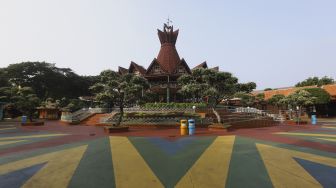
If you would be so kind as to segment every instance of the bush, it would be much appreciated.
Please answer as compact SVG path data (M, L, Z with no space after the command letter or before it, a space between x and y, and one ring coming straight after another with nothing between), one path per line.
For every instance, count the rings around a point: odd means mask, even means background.
M142 106L142 107L147 108L193 108L191 107L196 106L196 108L203 108L207 107L207 104L205 103L147 103Z
M126 113L125 112L124 117L127 117L142 118L149 117L147 118L152 117L195 117L195 118L199 117L199 115L195 113L177 112L171 112L153 113L135 112L129 112L131 113Z

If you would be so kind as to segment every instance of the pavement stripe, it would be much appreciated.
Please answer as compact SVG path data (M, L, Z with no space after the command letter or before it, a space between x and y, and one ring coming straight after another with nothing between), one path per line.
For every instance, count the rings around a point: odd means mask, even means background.
M17 143L26 141L28 140L17 140L15 141L0 141L0 146L5 145Z
M322 128L335 129L336 129L336 126L322 126Z
M69 184L69 188L78 188L76 187L84 188L88 188L97 187L101 188L114 187L115 184L111 158L110 145L109 137L105 137L103 138L97 139L90 142L89 143L88 147L81 160Z
M295 160L319 182L324 188L335 188L336 186L336 177L335 179L336 172L336 168L325 165L324 165L301 159L299 159L295 158Z
M59 151L45 154L21 160L13 162L8 163L0 166L0 175L6 174L17 170L22 169L47 162L46 165L24 184L23 187L53 187L57 188L62 187L67 187L68 184L81 158L87 147L87 145L73 148Z
M336 139L330 138L316 138L318 139L327 141L336 142Z
M278 132L273 134L287 135L300 136L306 136L321 137L335 137L336 139L336 135L328 134L321 134L305 133L289 132Z
M264 163L271 178L274 187L308 187L312 188L317 187L322 187L320 183L313 178L301 165L296 162L295 158L303 159L317 163L324 164L324 165L336 167L336 159L297 151L285 149L263 144L256 144L257 148L260 153Z
M5 130L11 130L18 129L14 127L10 127L8 128L0 128L0 131Z
M229 171L225 187L228 188L260 187L265 188L273 188L271 181L261 157L256 147L255 143L257 140L239 136L236 136L232 154L230 163L229 167Z
M34 138L52 137L59 136L64 136L69 134L41 134L39 135L34 135L18 136L9 137L11 136L1 137L0 136L0 141L3 140L21 139Z
M174 187L178 182L187 172L192 166L200 157L205 150L209 147L216 137L197 137L188 146L178 152L174 155L167 154L165 151L158 147L154 144L147 138L139 137L129 137L129 139L143 157L147 163L160 180L165 187Z
M131 143L126 137L116 137L112 136L114 137L110 137L110 141L112 157L114 172L115 177L116 187L137 187L139 188L144 187L164 187L156 176L144 160Z
M176 187L224 187L227 177L230 162L234 140L235 140L235 136L219 136L205 151L192 167L189 170L179 182Z
M18 170L4 175L0 176L0 187L3 188L19 188L29 179L45 165L45 163L40 164L34 165L33 166Z
M171 141L163 138L159 138L155 137L153 138L149 138L148 141L155 145L159 148L166 152L166 153L170 155L174 155L181 151L182 150L186 150L187 147L193 142L195 138L193 137L189 137L181 138L177 140Z

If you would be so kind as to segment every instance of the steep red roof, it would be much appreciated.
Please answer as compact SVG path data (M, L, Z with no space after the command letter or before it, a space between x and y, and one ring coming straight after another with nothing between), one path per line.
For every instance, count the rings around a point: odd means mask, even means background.
M146 69L143 67L139 65L132 61L131 62L130 66L128 70L130 71L134 71L132 70L135 69L141 73L142 75L146 73Z
M126 74L128 73L128 69L124 68L119 66L118 69L118 73L122 75L125 74Z
M217 66L212 68L211 69L217 72L219 72L219 66Z
M181 61L179 56L176 50L175 46L172 46L174 45L170 43L166 43L161 45L161 48L157 58L157 62L158 62L162 69L170 74L174 72Z
M193 70L196 69L200 68L204 68L204 69L208 68L206 61L204 61L204 62L194 67Z
M173 26L167 26L165 23L164 26L163 31L159 30L158 31L158 35L160 40L161 46L159 53L157 57L157 62L164 71L170 74L174 73L174 72L178 66L180 64L181 60L179 56L175 47L175 45L177 38L179 30L173 31Z

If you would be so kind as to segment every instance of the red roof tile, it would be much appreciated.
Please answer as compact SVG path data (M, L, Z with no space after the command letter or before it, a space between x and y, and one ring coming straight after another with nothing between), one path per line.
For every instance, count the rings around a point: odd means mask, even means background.
M128 73L128 69L124 68L119 66L118 69L118 73L122 75L125 74L126 74Z
M179 56L175 47L175 45L179 31L179 30L174 31L172 26L167 26L165 23L163 30L164 31L158 30L158 34L160 41L161 44L161 48L158 55L156 59L158 63L163 70L164 71L170 74L174 73L179 64L180 64L181 60Z
M273 96L279 94L281 94L287 96L291 94L300 89L309 88L315 88L318 86L314 85L316 86L297 87L294 87L281 89L277 89L265 91L263 92L265 95L265 100L267 100ZM328 85L323 85L321 88L326 90L329 93L331 97L336 98L336 84L332 84ZM255 92L256 94L258 93L256 92Z
M141 73L139 74L143 74L142 75L146 73L146 69L143 67L139 65L132 61L131 62L130 66L128 70L131 71L134 69L135 69Z

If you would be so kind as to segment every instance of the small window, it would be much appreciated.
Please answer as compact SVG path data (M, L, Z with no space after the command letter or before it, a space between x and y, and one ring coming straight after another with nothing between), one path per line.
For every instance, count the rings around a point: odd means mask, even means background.
M161 69L160 69L159 65L154 65L152 71L154 73L161 73Z
M185 69L184 66L180 65L179 65L178 69L178 73L185 73Z

